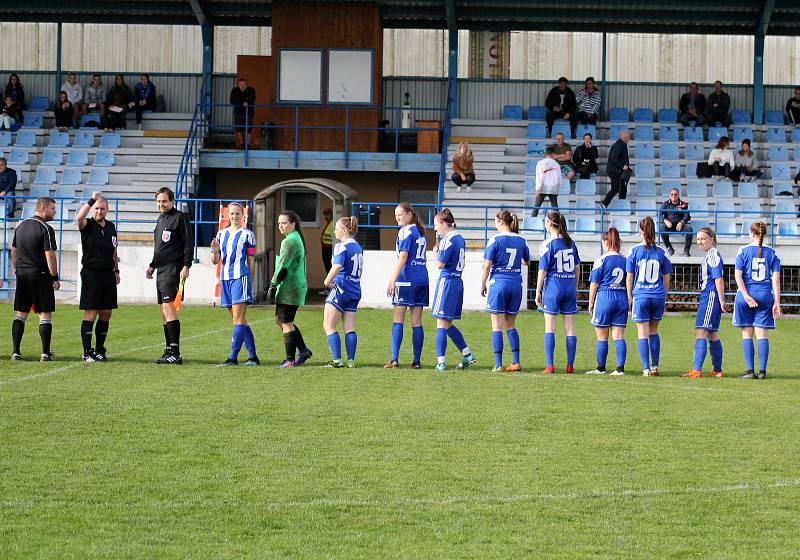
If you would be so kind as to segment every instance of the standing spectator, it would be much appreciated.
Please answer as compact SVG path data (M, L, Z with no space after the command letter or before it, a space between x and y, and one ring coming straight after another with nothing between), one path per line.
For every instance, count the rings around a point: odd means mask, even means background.
M103 125L105 132L126 128L126 104L124 100L122 92L116 91L110 99L103 121Z
M610 181L610 189L600 204L601 208L606 209L615 195L619 194L619 199L625 199L627 195L627 187L631 174L628 149L627 145L630 139L630 135L629 130L625 129L620 132L619 138L612 146L609 151L607 166L607 171Z
M688 126L692 121L698 126L703 124L703 116L705 112L706 105L706 101L703 94L698 93L698 85L695 81L688 85L688 92L683 94L679 102L679 120L684 126Z
M4 97L9 95L17 105L24 110L26 108L25 101L25 92L17 74L14 73L9 76L8 82L5 88Z
M730 148L730 143L728 137L722 135L719 139L714 149L711 150L708 160L708 165L712 166L714 174L717 180L721 180L723 176L729 179L731 178L731 171L735 168L735 164L733 152Z
M453 158L453 172L451 179L457 186L456 191L461 192L462 184L466 183L467 187L467 192L471 192L471 185L475 182L476 178L474 170L474 157L468 143L461 142Z
M130 110L134 108L133 93L130 87L126 84L122 75L116 75L114 85L109 88L108 93L107 104L110 105L114 99L115 96L119 95L119 100L125 108L126 110Z
M595 87L595 81L593 77L588 77L585 81L585 88L578 91L576 95L576 99L578 118L581 124L586 125L595 125L597 121L601 102L601 94Z
M23 113L19 105L16 104L10 96L6 96L4 100L4 104L0 112L0 129L3 129L13 131L19 129L23 121Z
M754 153L751 149L751 143L749 139L744 139L741 143L741 150L737 152L735 159L735 171L731 172L731 176L733 180L742 181L750 181L760 179L763 173L759 168L759 163Z
M84 98L83 86L77 81L77 75L73 72L69 72L67 82L63 83L60 90L65 92L69 101L72 105L73 111L73 117L72 122L73 128L77 128L78 118Z
M598 173L597 159L599 158L598 148L592 145L592 136L589 132L583 135L583 144L579 145L573 154L572 159L573 165L581 179L589 179L592 173Z
M332 266L332 259L334 228L335 227L332 218L332 212L331 208L324 208L322 213L324 222L321 229L320 241L322 261L326 274L329 272ZM327 294L327 290L323 290L320 294Z
M5 209L6 217L14 219L16 207L15 190L17 182L17 174L15 169L8 168L6 158L0 157L0 196L5 198Z
M245 144L250 145L250 134L253 134L251 129L245 138L245 126L252 128L254 119L255 109L256 93L255 89L249 86L246 79L240 77L238 81L238 87L234 87L231 91L230 96L230 104L233 105L233 112L235 131L235 138L236 148L239 149Z
M558 79L558 85L552 88L548 94L545 103L547 110L546 118L548 134L552 133L553 121L562 119L569 121L573 137L574 136L577 118L576 111L577 106L575 94L568 86L568 81L564 76Z
M68 130L72 126L74 113L73 112L72 104L68 99L66 92L61 91L53 108L56 126L58 130L63 132Z
M728 128L729 122L729 112L731 100L728 94L722 90L722 82L718 80L714 82L715 91L709 95L707 105L707 111L705 116L705 120L710 126L714 126L718 122L720 126Z
M98 110L101 122L103 119L106 107L107 95L105 86L101 83L101 78L99 74L94 74L90 83L86 88L85 93L85 99L86 103L81 107L81 114L86 115L90 111Z
M785 110L787 114L789 123L795 126L800 126L800 85L794 88L794 96L790 98L787 102Z
M679 232L685 234L685 239L683 256L689 257L693 239L692 228L689 224L691 218L688 208L688 203L680 199L678 188L672 188L669 193L669 199L662 204L662 225L664 228L661 233L662 242L667 249L670 256L674 255L674 249L666 232Z
M558 208L557 196L561 187L562 177L560 172L561 168L555 158L555 147L551 145L546 148L545 153L545 157L537 162L536 169L536 184L535 182L536 195L534 203L535 208L532 213L533 218L537 216L539 212L539 208L546 197L549 199L551 208Z
M138 83L135 85L134 96L137 128L142 131L142 117L143 111L148 110L153 111L156 104L156 89L153 83L149 79L149 75L142 74Z
M572 156L571 145L566 143L563 133L556 133L556 144L554 144L555 152L555 158L561 167L561 174L569 180L571 180L575 175L575 171L572 162Z

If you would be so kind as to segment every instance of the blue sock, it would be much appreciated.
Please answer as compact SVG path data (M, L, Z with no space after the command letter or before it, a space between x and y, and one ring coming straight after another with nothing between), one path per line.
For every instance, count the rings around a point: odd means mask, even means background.
M544 333L544 347L546 362L547 367L553 367L554 362L555 340L555 333Z
M626 362L627 349L627 345L625 339L614 340L617 369L623 370Z
M333 360L340 361L341 359L341 340L338 331L331 334L327 335L327 340Z
M233 333L231 343L231 351L229 359L237 359L239 353L241 348L244 341L245 333L245 325L237 325L239 324L233 326Z
M649 344L651 356L651 364L656 367L659 365L660 351L660 337L658 333L650 335L649 340Z
M641 362L642 362L643 369L650 369L650 353L649 340L646 338L642 339L639 339L637 344Z
M421 356L424 340L424 329L421 325L417 327L412 327L412 336L413 358L413 363L420 363Z
M357 347L357 335L355 331L345 333L345 342L347 357L348 360L355 360L356 353Z
M597 365L599 370L605 370L609 348L608 341L604 341L598 340L596 344L596 355Z
M461 332L458 328L452 325L446 330L447 334L453 342L459 351L463 353L464 349L467 348L467 344Z
M712 367L714 372L721 372L722 370L723 348L721 340L717 340L709 342Z
M403 323L392 323L392 330L391 353L391 360L395 361L399 361L399 353L401 346L403 338L403 331L404 327Z
M495 368L502 368L503 342L503 335L502 331L492 331L492 350L494 354L495 362Z
M244 345L248 353L248 357L252 358L257 357L256 346L255 342L254 335L250 326L246 324L245 328L244 339Z
M566 336L566 342L567 366L573 366L576 353L577 345L577 336Z
M743 355L747 371L751 371L755 370L754 365L755 353L754 344L752 339L742 339L742 347Z
M512 356L512 363L516 364L520 364L520 339L519 334L516 328L510 329L506 332Z
M437 358L443 359L446 355L447 339L447 329L441 328L437 328L436 332L435 347L436 354Z
M695 341L694 350L694 354L693 369L701 372L706 356L708 347L706 339L702 338L697 338Z
M769 340L765 338L766 339L758 339L758 345L759 367L760 371L766 371L769 355Z

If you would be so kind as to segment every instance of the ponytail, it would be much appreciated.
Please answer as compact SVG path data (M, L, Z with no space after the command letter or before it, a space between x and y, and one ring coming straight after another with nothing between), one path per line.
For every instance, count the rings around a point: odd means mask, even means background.
M616 252L620 252L621 248L621 243L620 236L618 230L614 227L610 227L607 231L602 234L602 240L608 243L612 251Z
M648 216L639 221L639 228L643 235L646 249L654 248L656 247L655 236L655 225L653 219L649 216Z
M505 225L509 227L510 231L514 233L519 233L519 220L516 214L511 213L507 210L503 210L496 214L496 219L502 221Z
M451 226L452 227L456 227L456 223L453 215L449 208L444 208L443 210L436 214L435 218Z
M425 236L425 229L420 220L419 215L415 212L413 208L409 203L405 202L400 202L397 207L401 208L406 213L411 213L412 217L411 222L416 226L419 231L421 236Z
M547 220L551 222L557 229L557 234L562 237L567 247L570 248L573 246L573 242L568 233L566 219L563 214L558 211L552 210L547 213Z
M762 258L762 251L763 241L767 230L765 222L758 221L751 224L750 231L753 235L758 237L758 247L757 258Z
M348 230L351 236L355 236L357 232L358 228L358 221L357 217L353 216L343 217L338 220L338 223Z

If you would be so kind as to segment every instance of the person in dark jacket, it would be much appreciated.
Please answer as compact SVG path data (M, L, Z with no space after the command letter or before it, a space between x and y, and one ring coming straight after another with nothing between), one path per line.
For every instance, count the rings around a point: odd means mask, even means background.
M107 105L110 105L113 101L115 96L119 95L121 101L126 110L130 110L134 107L133 96L133 92L130 87L126 84L122 75L117 75L115 78L114 84L109 88L107 96Z
M630 139L630 133L626 128L620 132L619 139L613 144L609 151L607 166L607 171L610 181L610 189L603 201L599 204L602 208L606 209L614 197L618 192L620 199L625 199L627 194L627 186L631 173L628 150L627 145Z
M66 92L62 91L58 94L58 98L53 107L56 127L59 131L66 132L73 124L73 110L72 103L68 100Z
M722 90L722 83L718 79L714 84L715 91L708 96L707 103L707 111L705 115L705 121L712 127L718 122L720 126L728 128L729 123L729 113L731 100L728 94Z
M7 167L7 162L6 158L0 157L0 197L5 197L5 207L6 217L10 218L14 218L16 207L15 191L17 182L17 174L16 170Z
M592 173L597 173L598 169L597 160L599 157L598 148L592 145L592 136L589 132L583 135L583 144L579 145L575 150L572 157L573 165L581 179L589 179Z
M236 131L235 136L235 143L237 148L242 147L245 142L249 145L251 130L247 132L247 137L245 140L245 122L248 127L252 127L254 118L255 110L256 92L254 88L249 86L245 78L240 77L236 87L231 90L230 97L230 103L233 107L234 126Z
M661 236L662 242L667 249L670 256L674 255L674 248L670 242L668 232L679 232L685 234L684 250L683 256L690 257L690 250L693 239L692 228L689 224L691 218L688 208L688 203L680 199L678 188L672 188L669 193L669 199L662 204L662 229Z
M117 91L110 99L105 113L103 117L103 127L106 132L126 128L126 106L122 91Z
M23 122L24 115L20 106L14 102L10 96L5 96L3 107L0 110L0 129L10 130L13 131L19 129Z
M800 85L794 89L794 96L787 101L785 110L787 114L789 123L795 126L800 126Z
M155 86L149 79L149 74L141 74L139 82L135 85L134 92L134 98L137 128L140 130L142 129L142 117L143 111L147 110L154 111L156 103L156 90Z
M577 118L576 112L577 108L576 97L572 89L568 87L568 81L564 76L558 79L558 85L550 90L547 96L545 103L547 110L546 118L548 133L552 133L552 128L554 120L569 120L572 134L572 137L575 133Z
M4 97L10 96L17 105L24 110L26 106L25 103L25 92L17 74L10 74L9 79L4 92Z
M679 120L684 126L688 126L690 122L695 122L697 126L702 125L706 106L706 101L704 95L698 92L698 83L692 82L688 88L688 92L683 94L679 102Z

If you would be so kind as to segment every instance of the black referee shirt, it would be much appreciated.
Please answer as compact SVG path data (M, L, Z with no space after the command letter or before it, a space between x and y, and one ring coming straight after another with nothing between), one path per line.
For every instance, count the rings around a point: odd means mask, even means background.
M82 258L82 264L85 268L108 271L114 271L114 262L113 255L117 245L117 234L114 223L106 220L103 227L94 219L88 218L83 229L80 230L83 255Z
M189 216L175 208L159 215L154 233L154 253L150 268L157 268L169 264L181 264L190 268L193 262L194 248L193 232Z
M12 245L16 250L16 274L21 275L35 275L43 273L50 274L46 258L45 251L57 251L55 232L52 227L37 215L22 221L15 230Z

